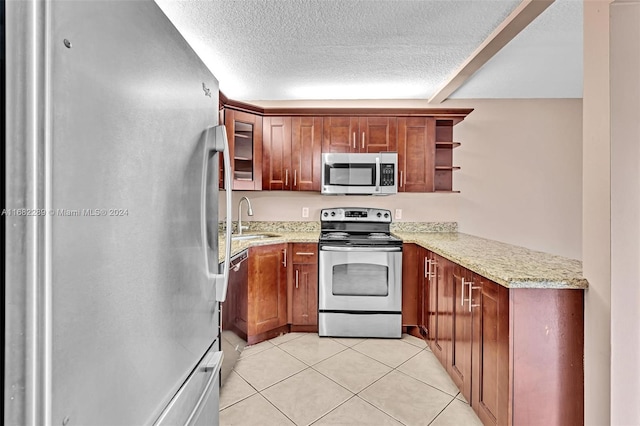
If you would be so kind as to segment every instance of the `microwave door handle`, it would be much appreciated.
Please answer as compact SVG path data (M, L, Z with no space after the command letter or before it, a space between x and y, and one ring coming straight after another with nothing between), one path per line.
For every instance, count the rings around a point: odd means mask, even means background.
M376 178L375 176L376 185L375 192L379 192L380 190L380 156L376 157Z

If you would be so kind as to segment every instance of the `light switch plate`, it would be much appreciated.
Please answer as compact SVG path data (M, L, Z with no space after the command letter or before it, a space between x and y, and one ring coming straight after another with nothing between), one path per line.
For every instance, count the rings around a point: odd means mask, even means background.
M395 214L394 216L396 220L402 218L402 209L395 209Z
M303 207L302 210L302 217L304 218L308 218L309 216L309 208L307 207Z

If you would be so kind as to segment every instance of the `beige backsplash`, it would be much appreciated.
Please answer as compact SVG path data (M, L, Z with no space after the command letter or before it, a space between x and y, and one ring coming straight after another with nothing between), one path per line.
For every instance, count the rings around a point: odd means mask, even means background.
M233 191L232 218L236 222L238 213L238 202L242 196L246 196L250 199L255 216L249 217L246 213L246 206L243 202L242 221L280 222L287 221L320 221L320 209L335 207L372 207L390 209L395 223L406 222L457 222L460 194L452 193L402 193L386 196L328 196L313 192L261 191ZM220 221L224 220L226 216L225 191L220 191ZM309 207L309 218L302 218L302 207ZM402 209L402 218L398 219L395 214L397 209Z
M319 221L245 221L242 222L250 228L246 232L272 232L274 233L283 232L320 232L320 225ZM457 232L459 225L455 222L403 222L392 224L391 228L392 232L432 233L434 232L445 233ZM224 231L226 223L220 221L219 226L220 231ZM236 227L235 220L233 224L235 233Z

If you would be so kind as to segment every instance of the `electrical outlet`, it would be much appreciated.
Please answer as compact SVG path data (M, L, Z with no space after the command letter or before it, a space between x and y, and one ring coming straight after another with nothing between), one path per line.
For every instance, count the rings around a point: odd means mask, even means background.
M395 209L395 219L397 220L402 218L402 209Z
M309 216L309 208L307 207L303 207L302 210L302 217L304 218L308 218Z

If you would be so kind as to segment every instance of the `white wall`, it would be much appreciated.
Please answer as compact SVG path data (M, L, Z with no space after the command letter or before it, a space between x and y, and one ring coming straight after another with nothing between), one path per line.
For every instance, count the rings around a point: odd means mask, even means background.
M475 108L468 118L454 128L455 139L463 143L455 152L455 161L462 169L455 174L455 187L461 191L458 222L460 231L534 249L581 260L582 204L582 99L528 99L524 100L482 100L448 101L445 106L467 106Z
M610 211L611 207L610 154L611 143L610 139L609 42L609 1L584 0L584 74L583 109L583 272L590 284L585 294L585 425L599 426L610 424L610 380L611 272L611 254Z
M611 425L640 425L640 405L638 401L640 394L640 375L637 370L640 363L640 284L640 126L637 121L640 108L640 1L612 2L611 9L610 71L611 77L611 375Z
M503 99L499 100L449 100L441 107L476 108L463 122L454 127L454 138L463 144L454 150L454 164L462 166L461 170L454 173L454 189L461 190L461 194L401 194L384 197L330 197L313 193L273 192L250 192L235 194L234 221L237 215L236 203L240 196L246 195L253 201L255 213L254 220L304 220L301 216L301 207L310 207L310 220L318 220L320 208L339 206L372 206L403 210L403 221L457 221L461 231L530 248L579 259L581 255L581 152L582 122L581 101L577 99L554 99L514 100ZM253 102L261 106L320 107L435 107L419 100L378 100L374 101L323 101Z

